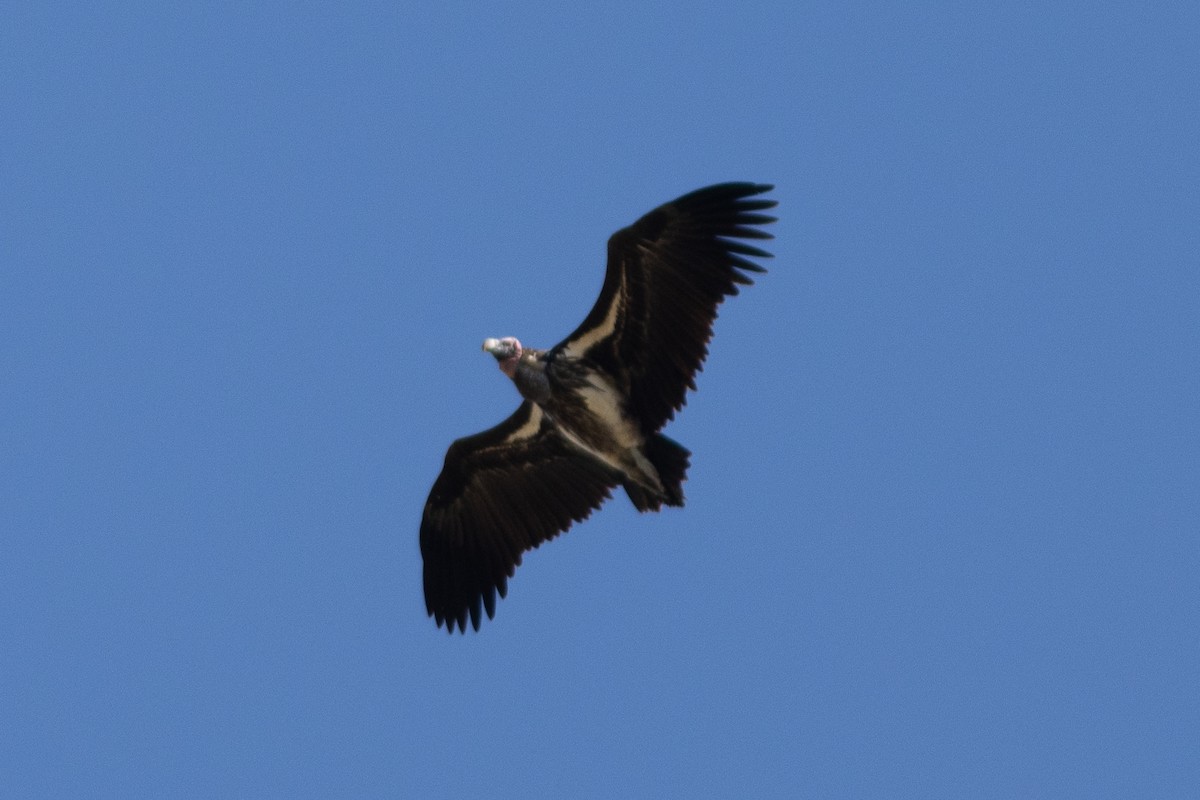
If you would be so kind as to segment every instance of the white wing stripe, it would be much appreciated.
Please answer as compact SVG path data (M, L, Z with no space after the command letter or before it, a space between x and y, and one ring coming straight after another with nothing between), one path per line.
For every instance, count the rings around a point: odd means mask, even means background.
M579 338L569 341L564 349L565 354L574 358L581 358L597 343L612 335L615 330L617 318L622 308L625 304L626 290L626 277L623 268L620 277L620 284L613 296L605 317L598 326L586 332Z
M505 442L506 446L514 443L533 438L537 434L540 429L542 420L542 413L541 408L534 404L530 404L531 409L529 419L505 438Z

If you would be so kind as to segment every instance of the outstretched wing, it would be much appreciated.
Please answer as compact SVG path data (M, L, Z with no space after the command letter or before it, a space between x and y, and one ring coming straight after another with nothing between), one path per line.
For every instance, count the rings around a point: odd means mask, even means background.
M737 294L737 284L752 284L746 272L766 272L746 257L768 258L770 254L736 239L768 239L772 236L758 227L776 220L759 212L776 206L775 201L756 197L774 188L768 184L726 183L694 191L654 210L609 238L606 277L598 300L582 324L554 350L568 356L587 359L610 374L627 393L631 410L645 434L654 433L683 406L687 389L695 389L694 378L706 355L718 306L726 296Z
M420 543L424 566L424 589L428 614L452 633L456 626L465 633L468 619L477 631L485 610L489 619L494 615L497 592L502 599L507 594L507 581L521 561L522 553L557 535L598 508L619 481L607 467L570 446L537 406L527 400L506 420L490 430L455 441L447 452L444 467L432 489L424 509L420 532Z

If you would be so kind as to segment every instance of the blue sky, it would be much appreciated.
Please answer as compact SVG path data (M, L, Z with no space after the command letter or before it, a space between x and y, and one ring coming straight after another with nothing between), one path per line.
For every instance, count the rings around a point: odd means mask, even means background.
M0 568L0 772L12 797L1182 797L1200 785L1200 268L1200 11L1192 3L616 4L564 11L560 4L465 2L397 10L392 4L101 4L68 12L38 3L8 9L0 42ZM449 442L507 417L518 396L478 345L488 335L550 346L582 320L601 285L606 236L664 200L725 179L774 182L779 206L770 272L723 308L699 391L667 432L694 451L686 509L639 517L624 498L526 558L496 616L479 634L449 637L424 615L417 534L421 509Z

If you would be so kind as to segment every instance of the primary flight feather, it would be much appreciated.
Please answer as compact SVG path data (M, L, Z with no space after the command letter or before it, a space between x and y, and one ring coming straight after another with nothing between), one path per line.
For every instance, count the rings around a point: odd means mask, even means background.
M772 238L759 227L775 220L762 213L776 203L761 196L773 186L748 183L725 183L691 192L650 212L609 239L607 270L600 296L584 321L570 336L549 350L531 350L512 337L486 339L483 344L525 400L508 419L487 431L453 442L425 505L420 532L427 612L450 632L479 628L484 612L490 619L524 553L588 517L620 485L639 511L659 511L663 505L681 506L690 451L658 432L682 406L707 353L718 304L752 282L746 273L766 271L749 258L769 258L769 253L738 240Z

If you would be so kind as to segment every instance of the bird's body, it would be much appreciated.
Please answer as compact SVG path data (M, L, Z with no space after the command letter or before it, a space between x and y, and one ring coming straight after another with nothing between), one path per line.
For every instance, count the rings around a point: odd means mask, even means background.
M744 256L768 257L765 252L730 239L770 237L757 226L774 220L757 212L775 205L773 201L748 198L772 187L752 184L722 184L693 192L652 212L610 238L608 271L600 297L581 327L551 350L524 349L516 338L485 339L483 349L492 354L525 400L515 413L494 429L454 442L427 501L420 529L427 608L438 624L465 631L468 618L477 630L484 612L493 616L497 591L502 598L522 553L587 517L620 485L639 511L658 511L663 505L681 506L690 452L658 432L682 405L706 354L718 303L750 280L741 271L764 271Z
M657 466L648 459L644 451L647 438L627 412L625 395L616 387L614 378L587 361L568 355L561 350L541 351L522 349L512 379L518 390L525 399L536 404L568 443L611 468L623 484L631 482L663 504L682 505L682 489L674 485L669 493L663 483ZM641 495L636 487L630 495Z

